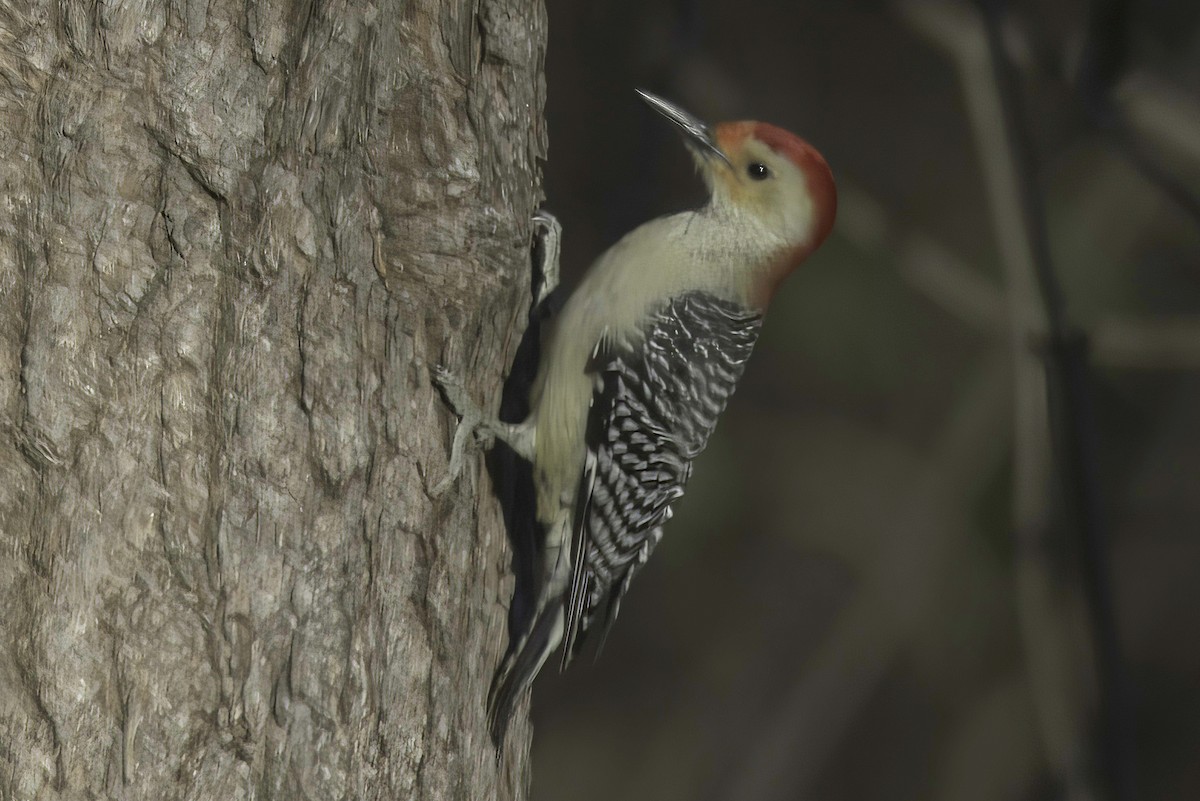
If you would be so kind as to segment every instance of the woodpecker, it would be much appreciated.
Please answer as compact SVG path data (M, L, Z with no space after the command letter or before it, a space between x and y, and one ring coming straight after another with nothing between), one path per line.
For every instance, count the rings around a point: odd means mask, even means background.
M498 669L488 700L489 726L499 749L513 710L554 648L563 645L561 667L566 667L600 618L604 637L617 617L622 597L659 542L675 502L682 496L695 458L702 451L738 381L759 334L765 312L778 287L830 234L836 211L836 186L824 157L804 139L769 123L745 121L708 125L666 100L638 89L642 99L679 129L709 190L709 201L701 208L656 219L633 230L598 258L551 324L530 398L530 415L520 424L503 423L481 415L455 376L441 368L434 377L462 420L454 440L448 482L460 471L463 444L471 434L484 443L499 438L532 465L538 521L545 535L536 604L531 619ZM539 220L554 236L556 254L557 225L546 216Z

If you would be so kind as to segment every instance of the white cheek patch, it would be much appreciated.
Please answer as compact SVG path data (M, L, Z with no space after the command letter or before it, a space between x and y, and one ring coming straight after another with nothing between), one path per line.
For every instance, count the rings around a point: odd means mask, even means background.
M780 194L776 210L781 235L791 242L798 244L805 244L811 239L815 213L814 203L808 191L804 175L795 167L789 163L778 165Z

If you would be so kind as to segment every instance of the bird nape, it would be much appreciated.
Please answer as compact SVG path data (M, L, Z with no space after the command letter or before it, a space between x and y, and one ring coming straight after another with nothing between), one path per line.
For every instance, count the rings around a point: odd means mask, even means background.
M745 121L709 125L667 101L639 89L641 97L679 129L710 192L704 207L656 219L636 228L599 257L559 312L546 342L530 397L530 414L521 424L503 423L480 414L456 377L442 369L434 376L461 419L451 456L450 481L461 469L463 448L469 436L500 439L533 466L537 520L545 535L533 613L499 667L488 699L489 726L497 749L501 749L512 712L551 653L563 644L562 665L566 667L599 621L605 634L616 618L623 595L660 540L674 503L682 496L695 459L704 448L743 371L759 333L768 305L782 281L828 237L836 212L836 187L825 159L807 141L768 123Z

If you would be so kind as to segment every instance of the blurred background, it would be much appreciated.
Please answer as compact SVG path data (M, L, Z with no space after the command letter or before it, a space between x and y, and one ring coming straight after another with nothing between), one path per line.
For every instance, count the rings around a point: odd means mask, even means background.
M583 659L564 675L547 669L534 689L534 799L854 800L1200 799L1200 204L1200 2L1012 2L999 29L1034 158L1015 146L977 5L951 2L624 0L602 3L549 0L547 204L563 221L567 283L630 227L703 200L701 188L676 134L635 97L633 87L649 88L709 120L761 118L800 133L826 154L840 185L840 211L834 235L780 291L747 373L656 553L633 586L599 661ZM1082 422L1082 449L1054 449L1049 433L1044 361L1049 323L1036 277L1039 255L1061 283L1067 321L1087 338L1083 404L1069 392L1061 420ZM1018 196L1024 179L1032 181L1042 208ZM1072 503L1072 476L1082 476L1084 503Z

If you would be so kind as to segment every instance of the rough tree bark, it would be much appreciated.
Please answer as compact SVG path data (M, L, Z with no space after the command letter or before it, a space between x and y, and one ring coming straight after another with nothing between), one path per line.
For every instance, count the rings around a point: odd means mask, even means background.
M505 640L509 556L497 509L474 469L443 499L426 491L444 475L451 418L429 383L429 368L442 360L466 375L478 398L493 399L526 317L529 219L540 198L545 13L540 0L381 0L359 3L308 0L18 0L0 5L0 799L320 798L479 799L524 797L528 729L518 725L499 773L487 738L483 698Z

